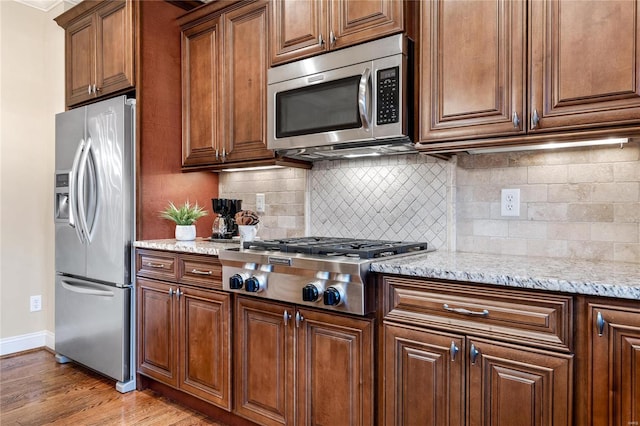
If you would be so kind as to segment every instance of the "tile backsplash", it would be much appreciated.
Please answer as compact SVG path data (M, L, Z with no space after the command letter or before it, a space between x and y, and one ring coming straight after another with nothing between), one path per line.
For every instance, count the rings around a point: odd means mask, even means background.
M566 150L474 155L458 154L456 198L457 206L457 249L461 251L622 261L640 263L640 145L632 141L622 149L618 147L599 147ZM520 188L520 217L502 217L500 210L500 194L502 188Z
M311 235L414 241L428 241L434 248L444 249L449 248L448 225L450 215L448 210L453 205L448 202L452 179L453 164L422 155L411 154L369 159L335 160L316 163L310 173L309 194L309 227Z
M421 155L403 155L369 159L335 160L315 163L312 170L284 169L254 172L225 173L220 175L220 197L243 198L245 208L255 209L255 192L265 193L267 207L259 235L264 238L313 235L418 241L427 240L436 248L473 252L609 260L640 263L640 145L636 140L623 148L615 147L578 148L561 151L536 151L473 155L459 154L448 162ZM500 213L500 194L502 188L519 188L520 194L520 217L502 217Z

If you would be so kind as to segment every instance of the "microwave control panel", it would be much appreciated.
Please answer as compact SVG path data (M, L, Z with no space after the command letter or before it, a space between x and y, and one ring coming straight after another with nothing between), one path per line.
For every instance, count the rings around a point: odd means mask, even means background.
M395 123L399 122L399 90L400 84L399 67L377 70L377 119L377 125Z

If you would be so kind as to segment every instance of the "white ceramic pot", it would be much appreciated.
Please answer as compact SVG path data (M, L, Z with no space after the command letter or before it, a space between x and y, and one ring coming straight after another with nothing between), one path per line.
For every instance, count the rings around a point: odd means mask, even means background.
M246 242L252 241L256 238L258 227L257 225L238 225L239 234L241 243Z
M179 241L191 241L195 240L196 236L196 225L176 225L175 234L175 239Z

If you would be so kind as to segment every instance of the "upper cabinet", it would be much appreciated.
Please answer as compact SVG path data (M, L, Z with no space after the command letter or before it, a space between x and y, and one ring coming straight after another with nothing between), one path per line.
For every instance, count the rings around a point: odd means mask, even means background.
M215 166L228 167L238 162L256 161L274 159L274 153L266 148L266 73L268 66L267 40L268 30L268 1L263 0L254 2L246 2L203 15L203 9L196 10L194 15L187 15L182 22L182 75L183 167Z
M521 0L461 1L451 2L440 0L420 3L420 20L418 44L419 149L430 152L509 144L529 143L554 138L574 139L611 134L612 129L628 133L638 131L640 123L640 56L636 48L640 43L640 9L638 1L579 2L556 0L525 1Z
M275 65L325 52L332 49L336 49L372 40L383 36L401 32L405 29L404 20L404 12L405 2L396 0L319 0L315 1L273 0L271 40L271 64Z
M126 91L135 86L134 61L134 30L136 2L121 0L111 1L85 1L56 18L56 22L65 29L66 105L70 107L104 96Z

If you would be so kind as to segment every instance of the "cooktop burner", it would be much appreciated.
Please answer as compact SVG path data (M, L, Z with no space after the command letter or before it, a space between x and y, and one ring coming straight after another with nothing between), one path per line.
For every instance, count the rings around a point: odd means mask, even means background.
M409 242L378 240L323 237L302 237L302 238L259 240L244 243L242 248L251 250L274 251L285 253L296 253L325 256L344 256L365 259L372 259L418 251L427 250L428 244L424 242Z

